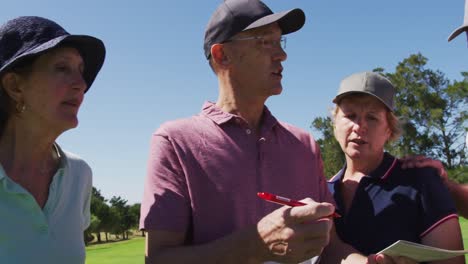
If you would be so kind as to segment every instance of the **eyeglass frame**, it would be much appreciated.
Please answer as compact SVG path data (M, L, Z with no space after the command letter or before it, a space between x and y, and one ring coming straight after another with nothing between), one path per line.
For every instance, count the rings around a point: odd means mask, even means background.
M272 49L270 48L277 47L281 47L284 51L286 48L286 46L287 40L285 36L281 36L279 40L280 41L275 40L271 40L271 41L265 39L265 36L261 35L263 36L252 36L250 37L236 38L229 39L223 43L226 43L235 41L252 40L262 40L262 46L265 48ZM265 41L267 41L271 42L270 47L266 46Z

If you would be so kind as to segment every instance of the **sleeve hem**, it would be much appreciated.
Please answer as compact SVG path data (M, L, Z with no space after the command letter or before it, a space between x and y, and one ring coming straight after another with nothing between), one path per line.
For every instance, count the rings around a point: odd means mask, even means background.
M429 233L438 226L444 222L448 220L453 218L457 218L458 220L458 215L456 214L451 214L441 219L431 226L425 231L420 234L420 238L422 238Z

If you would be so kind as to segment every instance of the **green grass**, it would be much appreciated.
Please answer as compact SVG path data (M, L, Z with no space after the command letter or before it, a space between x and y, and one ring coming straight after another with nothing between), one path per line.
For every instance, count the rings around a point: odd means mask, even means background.
M460 221L460 225L463 237L463 240L465 249L468 249L468 220L462 217L459 217Z
M145 237L134 237L129 240L102 244L91 245L86 248L86 264L144 264L144 253Z
M468 220L462 217L459 217L460 221L460 225L463 237L463 242L465 250L466 249L468 249ZM468 264L468 255L465 255L465 259Z
M144 264L144 248L145 238L141 237L134 237L129 240L125 241L93 245L87 247L86 252L87 253L86 264ZM468 221L460 216L460 224L463 236L463 240L465 248L468 249ZM467 263L468 263L468 255L465 254Z

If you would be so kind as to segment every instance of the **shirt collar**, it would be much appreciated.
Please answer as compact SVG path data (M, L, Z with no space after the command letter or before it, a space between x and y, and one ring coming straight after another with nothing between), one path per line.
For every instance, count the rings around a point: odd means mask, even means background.
M54 147L57 152L59 159L59 165L58 169L62 169L66 167L67 163L64 152L63 151L57 143L54 143L53 147ZM0 163L0 180L4 179L6 177L6 173L4 170L3 166Z
M379 166L373 171L368 175L372 178L379 179L383 180L386 179L395 166L397 159L391 155L385 151L383 159Z
M212 102L206 101L203 105L201 112L201 114L209 118L219 125L223 124L240 117L236 115L229 113L225 112L214 103ZM276 118L274 117L266 106L264 106L263 115L262 125L262 129L268 130L275 126L278 122Z
M3 167L0 163L0 180L4 179L6 176L6 172L5 172Z
M202 109L201 114L204 115L215 122L216 124L220 125L227 122L236 117L235 115L225 112L214 103L212 102L206 101L203 105Z
M345 163L340 171L336 172L338 173L336 174L328 180L328 182L333 183L339 182L343 178L345 170L346 170L346 161Z
M0 188L7 192L14 193L28 193L25 188L16 183L7 176L5 171L2 165L0 163ZM61 170L64 170L68 163L65 154L62 149L57 145L59 144L54 143L54 147L59 157L59 167L53 177L53 182L56 177L60 177L64 175L63 171Z
M385 151L383 159L379 166L367 176L374 179L379 179L383 180L386 179L395 166L397 162L397 159ZM338 181L341 181L343 177L346 170L346 161L342 169L334 176L329 180L330 183L334 183Z
M60 146L56 143L54 143L54 146L57 152L59 159L59 169L63 169L68 165L68 161L64 152Z

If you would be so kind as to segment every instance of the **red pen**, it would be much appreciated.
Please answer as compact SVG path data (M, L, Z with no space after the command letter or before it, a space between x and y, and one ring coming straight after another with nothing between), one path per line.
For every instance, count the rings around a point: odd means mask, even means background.
M266 192L259 192L258 191L257 196L267 201L283 205L286 205L294 207L297 206L301 206L306 205L306 204L299 201L284 197L276 195L271 194ZM342 216L335 212L334 213L326 217L330 217L337 218Z

